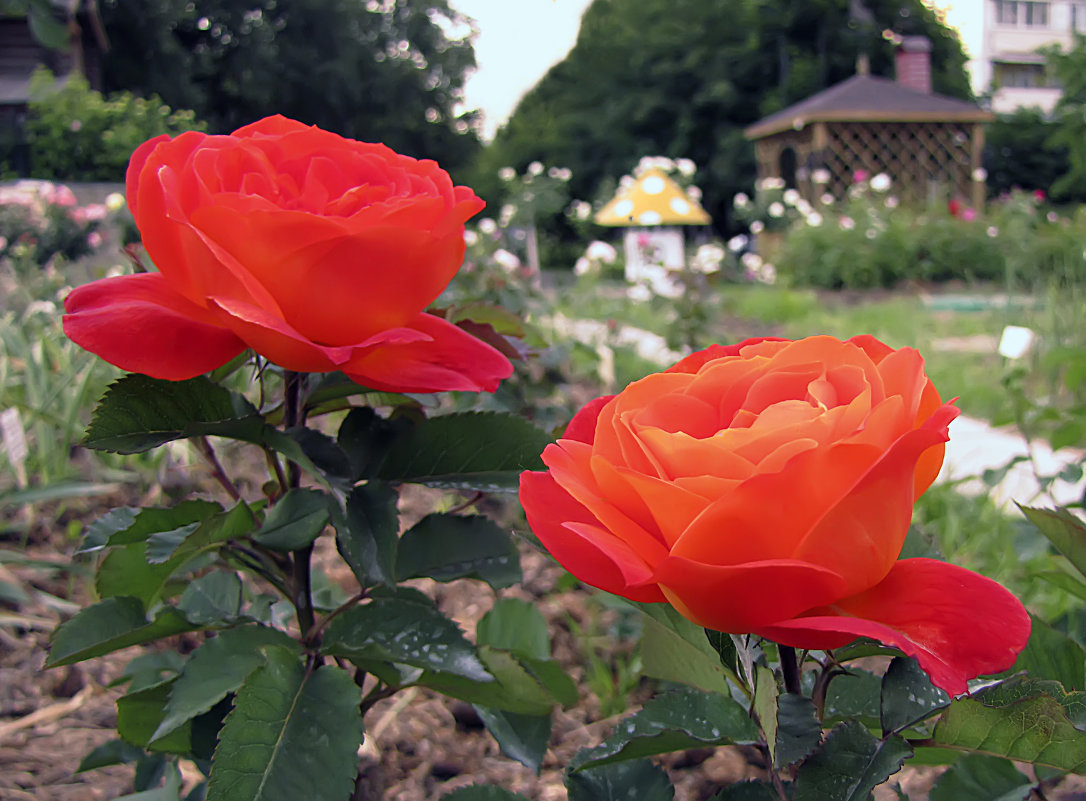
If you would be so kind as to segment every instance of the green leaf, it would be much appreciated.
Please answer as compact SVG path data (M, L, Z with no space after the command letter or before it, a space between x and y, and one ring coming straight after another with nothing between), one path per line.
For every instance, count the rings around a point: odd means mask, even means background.
M162 775L164 775L164 783L159 787L155 787L115 798L114 801L180 801L180 794L182 783L182 778L177 763L172 761L161 765ZM139 771L137 765L137 776Z
M545 469L539 456L553 438L521 417L496 412L475 412L448 415L424 420L397 441L380 468L379 476L388 480L420 483L435 487L489 491L515 491L522 471Z
M619 723L616 731L601 745L579 751L568 764L571 771L670 752L709 745L748 744L759 741L759 733L744 708L730 698L720 694L703 692L690 688L682 688L654 697L638 712Z
M231 392L201 376L184 381L168 381L137 374L127 374L111 385L94 411L83 444L88 448L126 454L142 452L173 440L206 435L217 435L252 441L258 440L264 424L256 410L243 396Z
M357 768L356 751L362 740L362 721L359 706L359 691L348 672L330 664L306 671L296 653L277 647L265 647L266 664L248 677L237 693L234 709L226 718L214 756L207 801L296 801L300 799L346 799L350 795Z
M187 586L178 601L178 607L192 623L204 625L228 622L237 618L240 613L242 597L242 582L235 572L216 571L196 579Z
M363 587L379 584L395 585L399 524L397 503L399 494L387 484L379 481L370 481L353 489L347 499L345 514L337 512L335 518L337 548Z
M839 725L830 732L822 746L799 767L796 778L794 801L865 801L874 788L899 771L905 760L912 755L912 747L897 734L881 741L873 735L860 723L851 721Z
M1083 694L1061 695L1058 684L1023 682L1017 685L999 687L997 692L986 691L971 698L958 699L943 713L936 726L932 738L933 744L1050 766L1062 770L1080 773L1086 772L1086 733L1076 726L1084 727Z
M784 692L778 699L775 765L786 766L807 757L820 744L822 731L813 702L810 698Z
M759 664L756 669L756 684L753 708L765 737L768 746L771 763L776 764L776 745L778 722L778 704L779 688L772 669Z
M132 763L145 755L144 749L126 742L120 739L113 739L91 750L81 761L75 772L79 773L113 765Z
M350 480L351 468L349 459L333 438L309 427L295 427L287 430L284 434L297 443L305 455L320 472L327 476L346 481Z
M646 676L693 686L705 691L728 693L728 674L718 654L709 643L704 629L685 619L668 604L644 604L639 606L644 614L641 650L643 672Z
M352 478L356 481L360 479L370 479L376 476L380 467L397 438L406 434L412 427L411 421L404 417L382 418L370 406L351 409L344 419L337 434L337 442L349 460Z
M186 619L179 610L169 607L161 609L152 622L146 618L142 602L138 598L121 596L106 599L83 609L55 630L51 639L49 657L45 667L56 667L74 663L134 645L141 644L199 628Z
M549 660L533 660L483 645L478 648L478 655L493 681L483 682L448 673L428 672L421 675L415 683L434 689L442 693L471 703L529 716L548 715L555 705L569 706L577 700L576 685L559 664Z
M267 511L264 521L252 539L272 550L288 552L308 546L321 534L331 518L329 510L329 496L319 490L295 488L290 490Z
M1012 672L1026 671L1031 678L1059 681L1066 691L1086 690L1086 652L1077 642L1031 614L1032 629L1027 646L1019 655Z
M536 604L512 598L504 598L498 600L492 608L480 619L476 629L476 640L479 645L485 645L541 660L549 659L551 654L550 640L546 621Z
M151 751L184 754L191 751L191 726L187 721L184 725L175 727L167 734L152 742L153 736L162 720L173 680L126 694L117 700L117 732L126 741Z
M66 25L54 17L52 8L46 7L31 6L28 10L28 25L35 40L49 49L67 52L71 49L71 33Z
M147 650L130 660L109 686L115 687L127 684L129 692L160 684L179 675L184 667L187 658L173 651L155 651Z
M1030 779L1016 769L1012 763L1001 758L977 754L970 754L964 756L953 766L940 776L928 794L930 801L1025 801L1032 789Z
M322 651L327 655L343 657L358 661L385 661L401 663L433 671L461 676L479 682L493 681L470 642L465 639L459 627L432 605L399 597L377 597L366 604L349 609L334 619L326 629Z
M916 660L910 657L896 657L891 662L883 678L881 694L881 726L884 734L899 732L923 720L939 709L949 706L952 699L946 692L934 686Z
M161 564L167 562L185 540L199 528L200 523L190 523L190 524L168 531L152 533L147 539L145 556L149 564Z
M869 672L851 667L846 674L835 676L831 681L827 690L823 722L839 722L850 719L857 719L872 728L879 725L881 713L881 695L882 677Z
M722 665L733 673L738 669L739 655L732 635L710 629L704 629L705 634L712 648L718 653Z
M112 510L89 525L83 543L79 549L80 553L96 551L107 545L127 545L147 540L152 534L169 531L206 520L223 509L220 504L199 500L187 500L169 509L155 508L121 507Z
M194 557L205 551L215 549L223 542L243 536L253 529L256 521L247 505L241 502L227 513L214 515L199 523L179 544L172 546L173 554L167 561L155 564L149 563L147 551L151 548L151 540L113 548L105 557L99 566L96 581L96 588L100 596L104 598L122 595L140 597L147 609L158 599L169 578Z
M497 786L487 785L473 785L455 790L441 797L441 801L532 801L526 797Z
M1064 508L1048 509L1019 506L1023 513L1082 574L1086 576L1086 524Z
M551 717L523 715L477 705L475 709L504 754L539 774L542 762L549 744L551 733Z
M166 381L139 374L127 374L112 384L93 413L83 443L88 448L126 454L143 452L170 441L203 436L221 436L272 448L324 481L324 475L304 452L303 447L286 433L268 425L249 401L239 394L231 392L202 376L184 381Z
M1058 589L1086 602L1086 582L1079 577L1059 569L1032 572L1033 577L1046 581Z
M646 760L607 765L567 774L566 783L569 801L629 801L633 799L640 801L673 801L674 789L664 771Z
M160 722L150 739L154 741L211 708L229 694L238 690L249 675L266 663L266 647L275 646L300 654L299 645L283 632L257 625L248 625L225 630L206 642L192 653L181 674L170 686L169 698Z
M486 517L445 514L429 514L403 534L398 547L396 568L397 580L402 581L410 578L427 577L444 582L460 578L472 578L484 581L495 589L501 589L518 583L522 577L517 548L508 533Z

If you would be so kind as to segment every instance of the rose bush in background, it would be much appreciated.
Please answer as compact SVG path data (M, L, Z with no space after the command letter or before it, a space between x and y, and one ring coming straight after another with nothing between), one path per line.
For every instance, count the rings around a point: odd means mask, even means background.
M248 348L288 370L303 372L341 371L364 386L389 391L493 390L513 369L503 354L444 319L424 311L452 279L464 258L463 223L484 206L469 188L456 186L436 163L398 155L383 145L358 142L281 117L270 117L221 137L192 132L149 140L134 152L127 174L127 200L156 271L107 279L76 288L66 300L65 331L74 341L120 368L170 380L189 379L224 364Z
M714 346L586 406L542 457L550 470L523 475L520 494L531 528L556 558L583 582L640 602L670 602L683 616L708 629L738 634L754 632L783 645L822 650L838 648L861 636L876 639L915 657L936 685L954 694L964 692L969 678L1010 668L1029 637L1030 620L1019 602L1000 585L975 573L932 559L899 559L916 499L937 478L955 406L941 401L915 349L896 350L866 335L843 342L828 336L797 341L754 339L731 346Z

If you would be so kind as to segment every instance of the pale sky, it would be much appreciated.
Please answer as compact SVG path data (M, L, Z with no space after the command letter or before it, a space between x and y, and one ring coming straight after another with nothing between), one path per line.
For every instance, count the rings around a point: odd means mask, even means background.
M465 99L467 108L481 108L486 116L485 131L487 138L508 118L520 97L540 79L550 66L562 59L575 43L581 15L591 0L452 0L453 7L477 21L480 32L474 43L478 69L465 84ZM947 9L947 23L961 32L967 54L976 55L980 49L982 0L940 0L935 6Z

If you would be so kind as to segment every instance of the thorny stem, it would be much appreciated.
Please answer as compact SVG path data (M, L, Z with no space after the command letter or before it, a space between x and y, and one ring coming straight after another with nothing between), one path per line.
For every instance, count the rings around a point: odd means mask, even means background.
M315 618L312 598L311 577L311 560L314 546L310 545L292 551L293 564L291 573L293 594L299 628L304 636L314 628ZM284 428L288 429L304 424L304 416L301 405L301 391L305 375L292 371L286 371L284 375ZM297 464L289 460L287 467L285 488L289 490L300 486L301 472ZM310 657L311 663L320 658L313 652Z
M258 575L270 584L286 598L292 598L290 590L275 571L269 570L265 562L256 555L241 547L234 545L224 548L223 554L237 560L244 568L253 572Z
M482 491L476 491L472 496L448 510L448 514L457 514L473 506L485 497L486 493Z
M367 597L367 591L362 590L335 609L326 616L311 629L304 633L304 639L306 643L314 642L327 625L336 617L354 606Z
M241 494L225 472L210 443L206 437L201 436L193 439L197 449L210 466L213 477L235 502L241 501Z
M285 492L287 483L287 478L280 461L275 453L269 448L264 448L267 462L270 468L274 473L278 484L277 495L281 496Z
M796 695L802 695L801 688L799 665L797 658L796 650L790 646L778 645L778 650L780 657L781 668L786 691Z

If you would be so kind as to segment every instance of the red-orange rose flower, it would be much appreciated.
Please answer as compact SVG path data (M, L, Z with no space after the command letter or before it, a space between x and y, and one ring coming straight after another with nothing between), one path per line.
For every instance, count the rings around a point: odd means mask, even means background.
M942 402L914 349L894 350L870 336L843 341L823 335L796 341L757 339L695 353L668 370L633 383L618 395L596 399L577 414L561 439L542 454L549 471L522 474L520 496L532 529L561 564L586 583L640 602L669 602L698 625L730 633L755 633L782 644L811 649L837 648L860 636L872 637L915 657L937 685L957 695L972 677L1009 668L1027 641L1031 623L1022 605L999 584L967 570L932 559L899 559L915 500L936 479L956 407Z
M286 369L305 372L341 371L363 385L388 391L494 390L513 368L500 352L424 309L443 291L463 261L463 223L485 205L469 188L456 186L437 164L400 155L382 145L358 142L277 115L245 127L226 137L193 132L150 140L134 152L127 173L127 199L147 252L159 271L97 281L74 290L66 299L65 333L78 344L122 368L173 381L192 377L222 365L248 347Z

